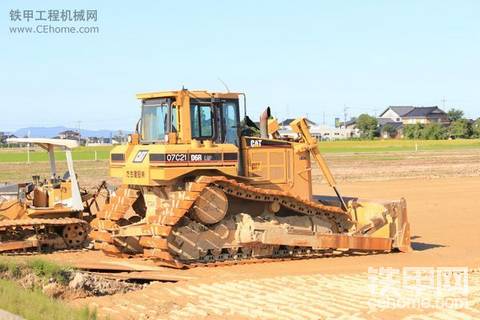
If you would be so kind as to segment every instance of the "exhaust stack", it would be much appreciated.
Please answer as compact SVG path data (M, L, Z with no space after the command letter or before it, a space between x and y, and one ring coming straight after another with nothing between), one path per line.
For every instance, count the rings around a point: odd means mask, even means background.
M268 138L268 120L271 114L270 111L270 107L267 107L263 113L261 114L260 121L260 130L261 138Z

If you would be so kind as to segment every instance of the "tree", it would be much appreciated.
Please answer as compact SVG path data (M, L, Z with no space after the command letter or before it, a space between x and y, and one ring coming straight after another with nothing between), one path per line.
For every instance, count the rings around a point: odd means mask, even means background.
M447 131L445 127L438 123L428 123L423 129L421 133L421 137L424 139L429 140L434 140L445 139L447 135Z
M480 118L478 118L472 125L472 137L475 138L480 138Z
M358 117L357 122L357 127L360 131L361 132L361 136L365 138L372 139L375 137L377 130L378 123L376 118L371 116L367 114L362 114Z
M392 138L396 136L397 132L396 128L391 124L388 123L383 126L382 131L383 133L387 133L388 137Z
M464 113L463 111L458 109L452 108L447 113L448 119L452 122L462 119L464 115Z
M408 139L419 139L422 137L423 133L424 126L422 124L418 123L414 124L409 124L404 126L404 137Z
M454 138L469 138L472 134L472 129L471 125L467 119L460 119L451 123L449 127L449 135Z

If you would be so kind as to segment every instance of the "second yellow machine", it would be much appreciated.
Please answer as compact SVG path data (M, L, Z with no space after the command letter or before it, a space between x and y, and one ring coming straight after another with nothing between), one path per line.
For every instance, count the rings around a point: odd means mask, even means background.
M283 137L278 131L278 123L270 117L269 108L263 113L258 127L246 115L241 119L241 104L246 110L245 97L242 93L215 93L183 90L137 94L142 104L141 118L127 145L115 147L111 152L110 174L122 180L122 184L91 224L95 247L109 254L141 255L177 267L195 264L265 258L312 257L334 250L375 251L410 250L410 240L405 201L375 202L342 197L336 186L335 181L319 151L317 142L310 134L305 119L300 118L289 124L298 137L294 138ZM312 195L311 157L315 160L335 193L335 198Z

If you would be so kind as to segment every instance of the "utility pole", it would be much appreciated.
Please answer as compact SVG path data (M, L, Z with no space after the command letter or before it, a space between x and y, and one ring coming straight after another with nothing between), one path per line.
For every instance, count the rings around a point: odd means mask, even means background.
M442 107L444 110L446 105L446 101L447 101L445 97L443 97L441 101L442 101Z
M344 112L344 129L346 129L347 115L347 111L349 108L344 105L344 110L343 108Z
M323 111L323 125L325 125L325 111Z
M81 139L81 132L80 134L81 122L83 121L77 121L77 125L78 137L78 141L80 145Z

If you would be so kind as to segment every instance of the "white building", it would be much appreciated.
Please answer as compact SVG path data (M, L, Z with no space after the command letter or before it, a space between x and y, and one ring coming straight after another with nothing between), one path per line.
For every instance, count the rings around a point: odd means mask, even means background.
M307 119L307 121L311 135L318 140L335 140L346 139L360 136L359 130L355 128L351 127L343 128L344 127L339 128L333 127L326 125L319 125L312 121ZM279 133L282 135L291 137L296 138L297 134L290 129L289 123L294 119L288 119L280 122L280 128Z

